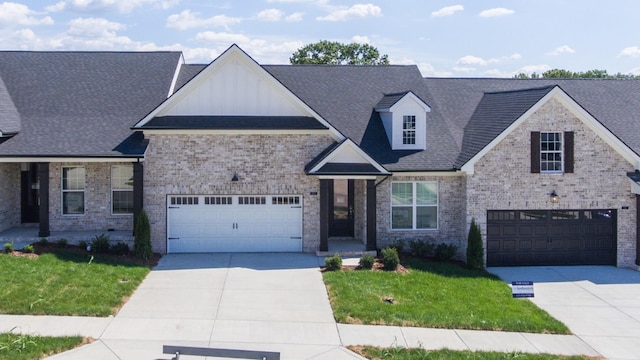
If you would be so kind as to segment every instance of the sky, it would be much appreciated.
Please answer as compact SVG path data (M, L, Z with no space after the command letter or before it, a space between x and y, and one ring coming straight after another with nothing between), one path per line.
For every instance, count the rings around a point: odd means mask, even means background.
M640 75L640 0L450 0L220 0L16 0L0 3L0 50L69 51L182 51L187 63L209 63L235 42L260 64L287 64L291 54L304 45L322 40L368 43L387 55L392 64L416 64L425 77L511 77L519 73L540 73L555 68L575 71L606 70L611 74L618 73Z

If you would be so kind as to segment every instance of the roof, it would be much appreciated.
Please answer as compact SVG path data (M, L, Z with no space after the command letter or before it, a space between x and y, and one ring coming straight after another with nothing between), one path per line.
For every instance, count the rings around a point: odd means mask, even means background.
M326 129L328 128L312 117L294 116L163 116L161 117L155 117L140 128L147 129L200 129L223 130L233 129L272 130L282 129L295 130L305 130Z
M20 115L17 110L5 85L0 76L0 136L8 134L14 134L20 130Z
M410 92L408 91L404 91L404 92L392 94L385 94L381 100L376 104L375 108L378 109L388 109L392 107L394 105L407 94Z
M142 156L145 144L118 146L125 140L130 141L136 137L130 138L133 132L130 127L167 97L177 66L181 58L181 52L35 52L9 51L0 53L0 76L20 116L20 132L0 145L0 156ZM0 91L0 108L7 108L10 104ZM123 153L117 149L131 151L136 153Z

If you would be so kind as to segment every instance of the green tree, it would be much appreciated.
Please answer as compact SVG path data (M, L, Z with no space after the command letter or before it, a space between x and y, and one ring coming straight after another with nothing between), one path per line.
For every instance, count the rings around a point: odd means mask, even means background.
M368 44L360 44L356 43L346 44L324 40L314 43L308 44L294 52L289 60L291 64L320 64L343 65L389 65L388 54L380 55L378 49Z
M484 254L481 231L480 227L476 223L474 218L472 220L468 236L467 249L467 266L474 269L480 269L484 268Z
M135 225L134 232L134 255L139 258L147 260L152 256L152 250L150 234L150 225L148 217L143 208L139 214Z
M629 74L618 73L611 75L605 70L596 69L585 71L575 72L563 69L552 69L544 72L540 75L535 72L531 74L521 73L515 75L514 78L523 79L550 78L574 79L581 78L640 78L640 76Z

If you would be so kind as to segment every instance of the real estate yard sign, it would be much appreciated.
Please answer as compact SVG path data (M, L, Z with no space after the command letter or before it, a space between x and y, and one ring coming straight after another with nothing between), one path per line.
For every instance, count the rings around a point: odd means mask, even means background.
M534 287L532 281L512 281L512 296L515 298L523 298L534 297Z

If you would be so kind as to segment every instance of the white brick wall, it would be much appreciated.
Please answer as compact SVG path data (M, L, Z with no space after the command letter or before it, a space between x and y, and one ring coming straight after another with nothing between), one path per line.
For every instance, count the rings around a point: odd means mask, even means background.
M486 210L549 209L600 209L609 208L618 209L618 225L617 229L618 245L618 266L625 267L632 266L635 259L636 232L635 227L636 205L635 196L630 193L630 186L625 173L634 170L633 166L625 160L559 102L552 99L527 119L492 150L475 164L475 173L466 178L466 203L467 213L465 234L473 217L481 227L486 250ZM574 131L574 174L530 174L530 135L531 131ZM559 203L553 205L549 199L549 195L554 189L561 197ZM629 209L621 209L624 205Z
M20 179L21 175L20 170L20 165L16 163L0 163L0 231L2 231L20 224L20 219L21 215L20 211L21 207L20 198Z

